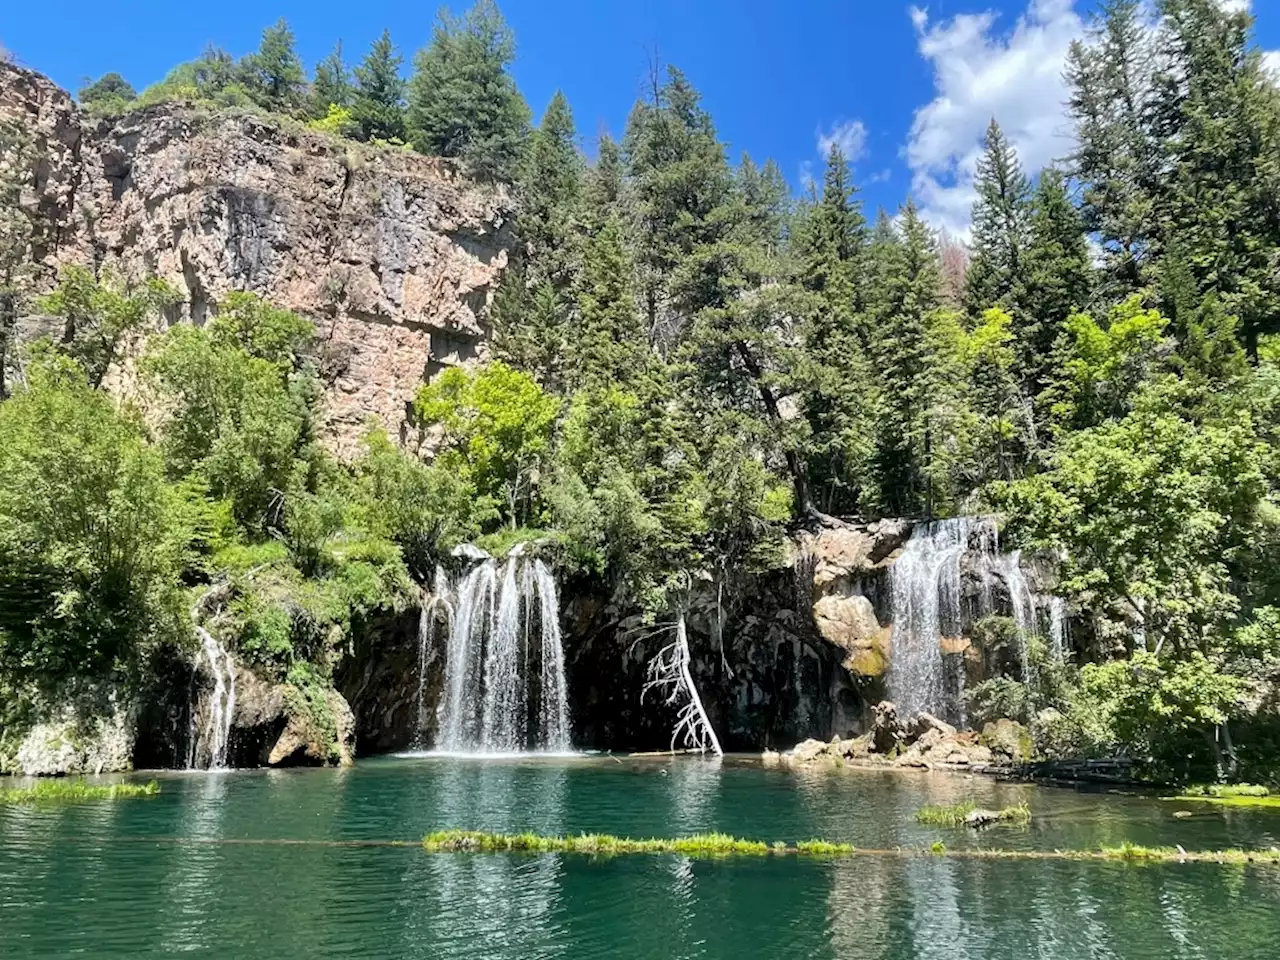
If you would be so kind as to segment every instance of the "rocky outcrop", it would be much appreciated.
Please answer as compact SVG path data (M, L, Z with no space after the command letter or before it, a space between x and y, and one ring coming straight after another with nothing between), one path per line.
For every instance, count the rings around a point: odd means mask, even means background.
M13 772L30 776L56 776L118 772L132 769L135 726L127 711L113 704L102 713L84 716L69 704L63 706L52 718L35 724L24 736L17 750Z
M844 651L843 668L862 678L882 678L888 670L891 654L890 643L892 631L891 612L888 608L887 572L910 533L910 524L902 521L884 521L864 526L843 526L802 534L795 543L794 561L798 575L811 582L813 619L822 638Z
M136 280L158 275L180 291L182 301L167 321L204 323L230 291L252 291L315 322L320 366L328 386L325 418L331 443L341 453L353 453L371 415L403 439L407 404L423 381L445 366L474 363L486 352L482 315L508 257L510 205L503 189L479 187L459 177L449 162L396 149L379 149L309 131L301 124L236 112L207 113L181 104L161 104L106 123L86 118L65 91L38 74L0 61L0 116L16 117L31 136L38 163L22 202L34 225L31 247L36 292L51 286L61 265L77 264ZM51 332L43 317L20 318L19 336L28 338Z
M790 766L833 765L850 762L922 769L947 768L986 770L1026 760L1026 730L1012 720L1002 720L980 733L959 730L927 713L901 719L893 702L884 701L873 707L871 728L861 736L830 740L808 739L796 745L790 752L770 759L772 763L784 763Z

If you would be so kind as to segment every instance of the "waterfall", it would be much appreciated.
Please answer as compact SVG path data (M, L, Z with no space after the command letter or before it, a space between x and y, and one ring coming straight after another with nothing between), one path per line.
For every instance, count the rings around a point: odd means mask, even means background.
M914 530L890 574L893 612L892 653L889 681L890 694L904 716L924 710L963 717L956 693L963 688L963 667L948 678L940 643L943 638L960 636L974 617L999 613L995 592L1000 584L1008 600L1008 614L1016 625L1019 659L1023 681L1031 679L1033 668L1029 641L1046 635L1041 621L1047 619L1047 637L1053 657L1060 662L1065 653L1066 611L1063 599L1036 593L1029 584L1021 551L1001 552L995 520L963 517L920 524ZM966 601L962 576L967 572L976 590Z
M443 613L448 624L452 625L453 609L451 598L451 585L443 568L437 566L431 593L425 596L420 609L417 634L418 648L418 670L416 703L417 711L415 731L413 743L417 748L425 745L427 712L426 681L429 669L437 654L436 631L439 614Z
M910 716L921 711L938 711L943 704L945 696L944 663L940 645L941 637L958 635L962 628L962 558L968 547L975 523L969 517L921 524L914 529L900 557L890 571L893 609L892 656L889 678L890 692L902 715Z
M226 769L230 733L235 710L236 692L236 668L231 654L204 628L197 626L196 631L202 643L202 650L197 656L197 664L202 654L214 681L214 688L211 696L206 724L201 740L207 750L210 770ZM194 704L191 712L192 736L187 765L194 768L196 758L194 728Z
M487 558L469 572L459 584L448 640L438 748L450 752L508 753L530 748L560 752L570 750L567 684L554 576L541 560L524 558L518 548L503 562Z

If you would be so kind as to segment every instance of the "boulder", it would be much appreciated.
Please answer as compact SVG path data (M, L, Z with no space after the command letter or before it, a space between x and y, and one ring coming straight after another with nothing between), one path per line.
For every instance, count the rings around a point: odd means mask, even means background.
M951 738L956 735L956 728L927 712L922 711L911 720L908 726L908 735L915 738L920 738L929 732L936 732L943 737Z
M811 738L796 745L791 752L791 756L794 761L803 763L811 761L829 752L831 744Z
M780 754L776 751L769 749L765 749L761 756L761 761L763 765L769 767L778 766L780 762Z
M1029 731L1021 724L1007 717L987 723L983 728L980 739L981 743L989 748L993 754L1000 755L1010 760L1019 761L1029 760L1032 752L1032 742Z
M873 719L870 733L872 746L876 753L887 754L907 740L906 731L900 721L896 705L890 701L882 701L873 708Z

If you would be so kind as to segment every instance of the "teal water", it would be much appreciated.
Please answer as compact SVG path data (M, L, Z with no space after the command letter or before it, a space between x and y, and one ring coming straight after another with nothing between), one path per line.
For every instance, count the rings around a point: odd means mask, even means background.
M426 758L364 761L352 769L165 775L157 798L72 807L0 808L0 957L435 958L841 958L1017 960L1272 957L1280 950L1280 869L1191 865L1141 866L1051 861L989 861L881 856L823 863L792 858L692 861L676 856L616 858L430 855L415 847L338 845L333 842L420 839L427 831L447 827L568 833L595 831L634 836L672 836L714 829L765 840L832 839L868 848L985 845L1023 849L1090 848L1127 841L1201 848L1280 845L1280 813L1198 809L1191 819L1174 818L1178 805L1149 799L1036 788L944 774L858 770L797 774L744 761L570 759L479 762ZM916 825L911 817L919 805L965 799L996 806L1026 800L1036 816L1031 826L975 833Z

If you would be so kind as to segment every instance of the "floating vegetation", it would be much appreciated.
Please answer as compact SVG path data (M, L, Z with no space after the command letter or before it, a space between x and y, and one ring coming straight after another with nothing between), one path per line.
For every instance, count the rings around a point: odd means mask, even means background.
M853 845L845 843L838 843L814 839L812 840L802 841L796 844L795 852L800 855L820 857L833 857L848 856L854 852ZM782 852L788 852L784 843Z
M961 826L982 826L995 823L1025 824L1031 820L1031 811L1027 804L1023 803L998 810L979 809L972 801L958 804L942 806L926 806L917 811L915 818L919 824L956 827Z
M1165 800L1208 803L1224 806L1249 807L1265 807L1280 808L1280 796L1275 795L1265 786L1248 784L1222 785L1215 784L1191 787L1176 796L1164 798Z
M154 796L161 792L158 782L153 780L145 784L128 783L90 784L82 779L70 780L55 779L37 781L33 786L0 790L0 805L55 802L70 803Z
M584 834L576 836L540 836L532 833L514 834L499 834L475 831L447 830L428 834L422 844L430 852L467 852L490 853L504 852L561 853L607 856L630 854L653 854L672 853L698 857L711 857L749 855L764 855L778 851L764 842L739 839L726 834L712 833L672 839L632 839L600 834Z
M1101 854L1102 859L1141 863L1205 862L1227 864L1265 864L1280 865L1280 848L1271 848L1267 850L1252 850L1230 849L1215 851L1187 851L1180 847L1147 847L1126 842L1114 847L1102 847Z

